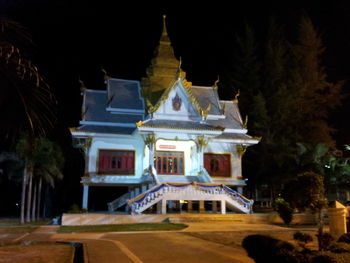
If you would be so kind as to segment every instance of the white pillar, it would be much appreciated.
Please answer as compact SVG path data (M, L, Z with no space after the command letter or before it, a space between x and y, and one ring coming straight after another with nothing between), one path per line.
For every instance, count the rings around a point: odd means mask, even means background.
M83 188L83 195L82 208L87 210L88 208L88 199L89 191L89 187L88 185L84 185Z
M199 213L205 213L205 209L204 200L200 200L199 203Z
M130 199L132 199L136 197L135 192L135 190L131 188L129 188L130 190Z
M155 147L155 143L154 141L150 141L148 146L149 148L149 166L151 169L154 168L154 161ZM153 135L149 134L151 135L147 135L151 137L151 136L155 136Z
M221 214L226 214L226 205L225 200L221 200Z
M157 203L157 213L160 214L166 214L166 210L167 200L162 199L162 200Z
M238 186L237 188L237 192L241 194L243 194L243 187L242 186Z
M167 202L167 200L162 199L161 202L161 214L166 214Z
M187 205L187 209L188 213L191 213L193 211L192 208L193 210L192 205L192 201L188 201Z
M213 199L212 204L212 212L216 213L217 211L217 201L214 201Z
M134 189L135 195L136 198L140 193L140 189L141 188L137 187Z

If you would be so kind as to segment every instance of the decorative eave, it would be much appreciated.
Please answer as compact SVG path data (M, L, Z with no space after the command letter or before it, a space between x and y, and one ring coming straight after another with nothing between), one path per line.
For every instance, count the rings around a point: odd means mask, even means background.
M187 131L194 134L208 135L217 136L221 134L223 132L220 130L211 129L213 130L207 130L192 128L185 128L165 127L152 127L142 126L137 128L141 132L163 132L168 133L166 132L173 133L177 133L180 131Z
M233 143L247 145L252 145L257 144L261 141L259 139L253 138L249 139L245 139L237 138L238 139L232 138L212 138L212 141L218 141L228 143Z

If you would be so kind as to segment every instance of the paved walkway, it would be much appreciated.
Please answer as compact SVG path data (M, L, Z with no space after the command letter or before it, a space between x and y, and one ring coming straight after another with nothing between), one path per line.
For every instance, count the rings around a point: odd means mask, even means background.
M79 233L63 234L55 232L59 226L42 226L32 233L27 235L11 236L12 241L27 241L31 240L44 241L74 241L83 243L86 262L93 263L146 263L169 262L174 263L193 262L210 263L223 262L251 263L255 262L247 256L245 250L239 246L226 245L206 240L189 233L206 232L217 232L228 231L231 235L238 231L291 231L290 229L272 225L256 224L234 224L227 222L211 222L209 223L198 222L194 223L185 223L190 226L182 231L174 231L122 232L100 233Z

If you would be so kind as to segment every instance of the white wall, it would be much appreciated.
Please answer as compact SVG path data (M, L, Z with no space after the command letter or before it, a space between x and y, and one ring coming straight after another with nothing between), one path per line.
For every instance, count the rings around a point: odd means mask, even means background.
M98 155L99 149L108 150L106 149L115 150L135 150L135 177L141 177L143 170L143 165L144 143L140 136L135 136L129 135L131 136L111 137L103 137L93 138L91 146L89 153L89 158L88 171L86 172L93 173L98 173Z
M231 143L227 143L209 142L209 143L205 149L204 148L204 153L231 153L231 179L237 180L238 177L242 176L241 163L241 157L240 159L238 152L237 154L236 144Z

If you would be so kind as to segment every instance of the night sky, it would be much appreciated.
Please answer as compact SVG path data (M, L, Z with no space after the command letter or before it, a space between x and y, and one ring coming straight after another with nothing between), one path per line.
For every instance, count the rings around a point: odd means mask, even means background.
M91 3L87 1L49 0L0 0L0 11L5 15L18 21L25 26L32 35L36 45L32 59L46 78L56 94L59 104L59 113L60 125L64 127L77 126L80 118L81 100L78 78L82 79L88 89L104 89L102 67L111 77L140 80L144 74L159 40L162 23L162 14L166 12L168 19L168 30L177 58L182 57L183 68L187 73L187 79L197 85L212 85L226 66L227 58L231 56L235 47L234 40L236 35L242 33L245 22L249 23L256 31L258 38L264 36L270 16L274 16L278 22L284 24L291 38L295 35L298 20L301 14L309 15L321 34L326 50L323 62L331 81L346 80L350 77L350 4L346 1L302 1L307 3L300 4L296 1L234 1L230 7L227 1L219 1L209 4L202 3L194 5L185 1L163 1L168 4L140 4L136 2L125 4L102 0ZM349 124L345 122L350 111L349 103L345 105L337 111L332 120L344 135L350 133ZM223 99L232 98L232 94L220 94ZM349 92L350 84L346 84L345 91Z

